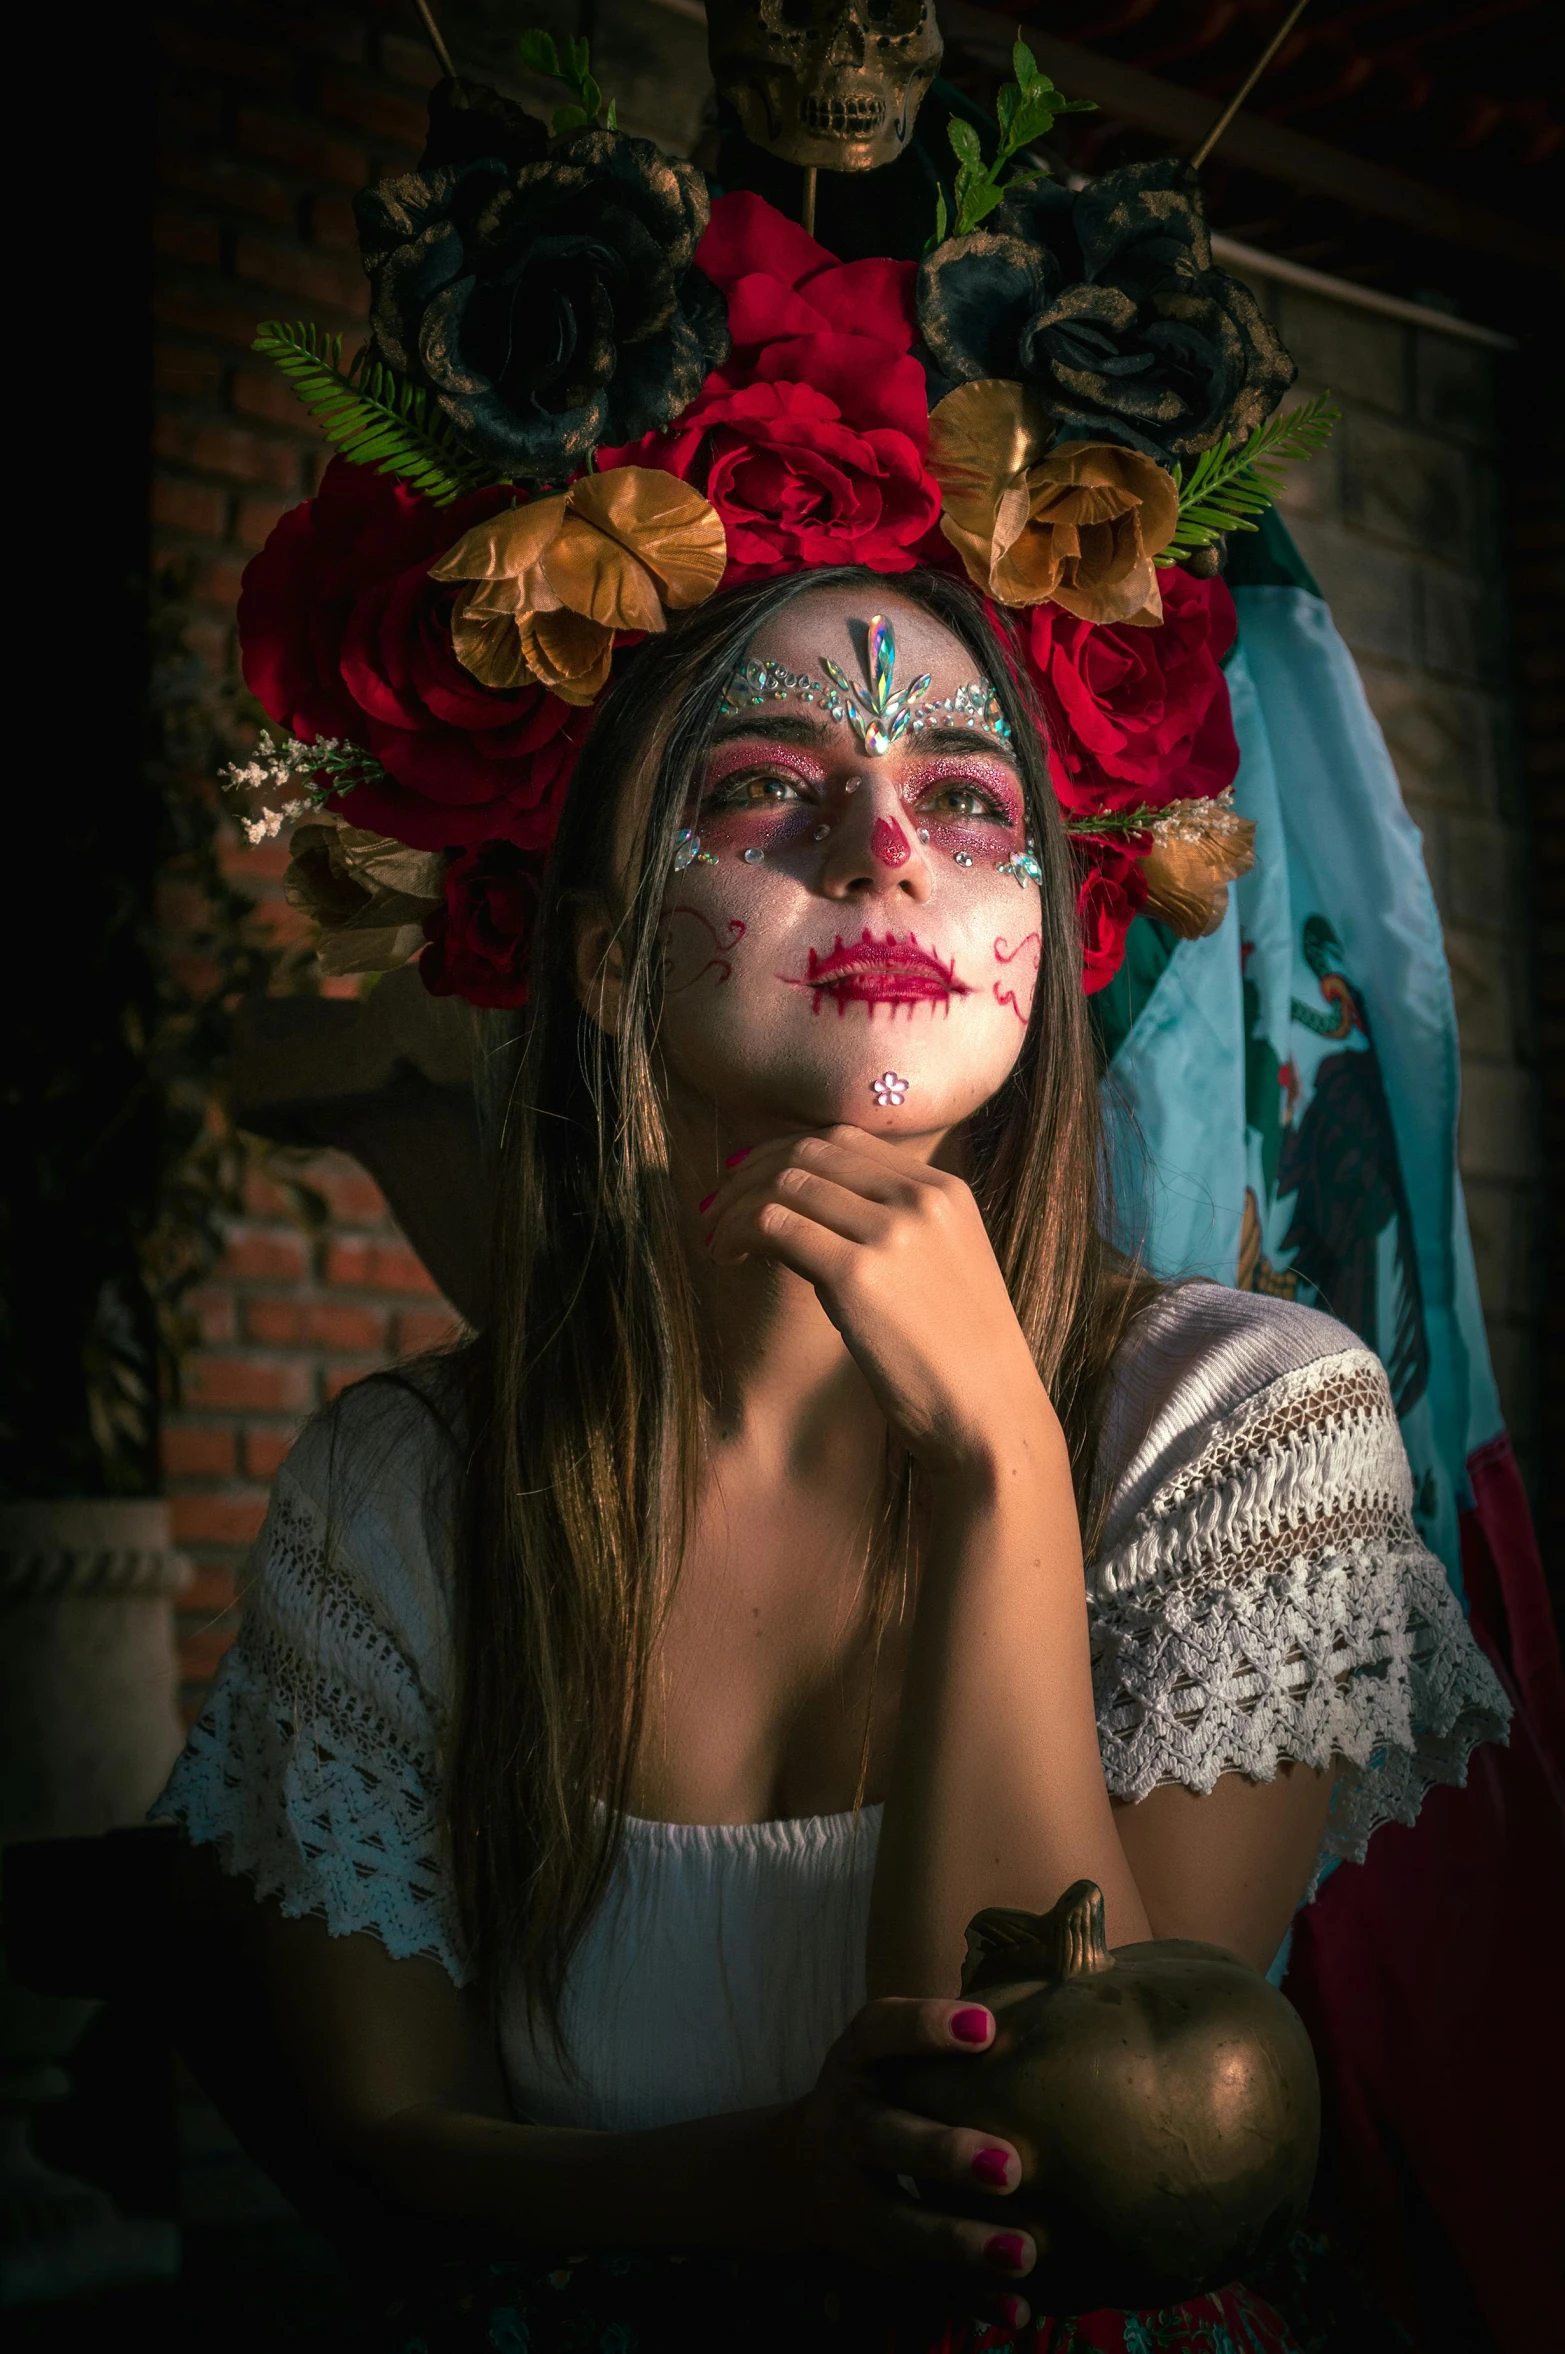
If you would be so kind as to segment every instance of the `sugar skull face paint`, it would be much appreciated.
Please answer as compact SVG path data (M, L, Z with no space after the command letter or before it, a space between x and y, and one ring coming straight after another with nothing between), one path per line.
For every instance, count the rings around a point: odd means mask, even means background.
M659 1036L667 1079L702 1120L712 1116L747 1137L789 1126L843 1122L889 1133L944 1132L975 1112L1008 1077L1024 1037L1037 955L1013 949L1014 968L997 961L997 936L1016 942L1017 886L997 870L1028 848L1021 779L1007 739L968 728L959 697L979 667L972 648L887 584L880 594L896 635L896 680L931 681L920 705L932 723L871 748L854 729L793 698L725 712L682 819L718 860L671 875L666 906L668 976ZM759 628L745 660L821 676L831 664L853 679L864 672L863 596L838 586L806 591ZM891 1101L874 1091L891 1065L902 1087Z

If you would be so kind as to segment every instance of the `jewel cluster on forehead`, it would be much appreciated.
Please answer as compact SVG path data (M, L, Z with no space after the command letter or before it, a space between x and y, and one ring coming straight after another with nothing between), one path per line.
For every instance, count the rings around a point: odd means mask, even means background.
M855 685L837 663L823 656L824 679L792 671L783 663L747 660L733 672L718 709L721 717L741 716L747 710L794 699L824 711L828 719L849 724L867 755L881 758L906 736L936 725L966 726L1006 742L1012 734L992 684L983 678L963 684L946 697L930 699L931 674L923 674L900 689L894 686L896 647L893 624L878 614L868 624L866 651L868 681L865 687Z

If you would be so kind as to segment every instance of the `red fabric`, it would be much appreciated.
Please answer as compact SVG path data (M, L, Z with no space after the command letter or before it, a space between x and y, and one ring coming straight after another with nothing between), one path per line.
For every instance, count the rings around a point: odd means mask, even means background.
M1041 2316L1014 2333L998 2325L954 2323L936 2340L920 2339L916 2347L904 2337L895 2339L887 2354L1117 2354L1214 2354L1226 2345L1236 2354L1297 2354L1297 2346L1280 2316L1263 2300L1238 2284L1177 2307L1135 2315L1107 2309L1065 2318Z
M1516 1703L1509 1745L1484 1744L1472 1753L1466 1787L1432 1789L1414 1826L1386 1825L1373 1836L1364 1864L1341 1866L1297 1923L1286 1991L1309 2026L1321 2068L1326 2115L1323 2202L1327 2224L1350 2234L1424 2354L1444 2354L1459 2335L1453 2316L1466 2304L1502 2354L1535 2354L1559 2329L1560 2121L1565 2112L1558 1958L1565 1949L1565 1797L1546 1731L1561 1679L1535 1540L1507 1442L1494 1442L1470 1466L1477 1505L1464 1521L1464 1559L1473 1570L1473 1629Z

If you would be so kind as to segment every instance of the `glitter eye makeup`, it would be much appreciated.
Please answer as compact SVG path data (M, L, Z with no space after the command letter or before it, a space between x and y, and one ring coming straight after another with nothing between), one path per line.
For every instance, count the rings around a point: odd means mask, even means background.
M1002 826L1014 830L1021 826L1021 794L1015 773L1003 763L965 755L954 755L920 764L903 785L904 798L917 810L921 825L978 828ZM954 808L950 805L966 798L966 808Z

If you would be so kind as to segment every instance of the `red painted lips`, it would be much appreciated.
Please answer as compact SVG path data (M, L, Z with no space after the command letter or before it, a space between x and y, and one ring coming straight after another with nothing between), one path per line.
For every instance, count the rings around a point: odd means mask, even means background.
M955 978L954 959L946 963L910 935L902 942L890 933L878 941L866 926L859 940L847 945L839 934L832 951L823 957L811 949L805 974L779 976L795 986L812 990L817 1013L825 996L835 998L840 1015L850 1003L899 1005L948 1004L952 997L969 994L968 985Z

